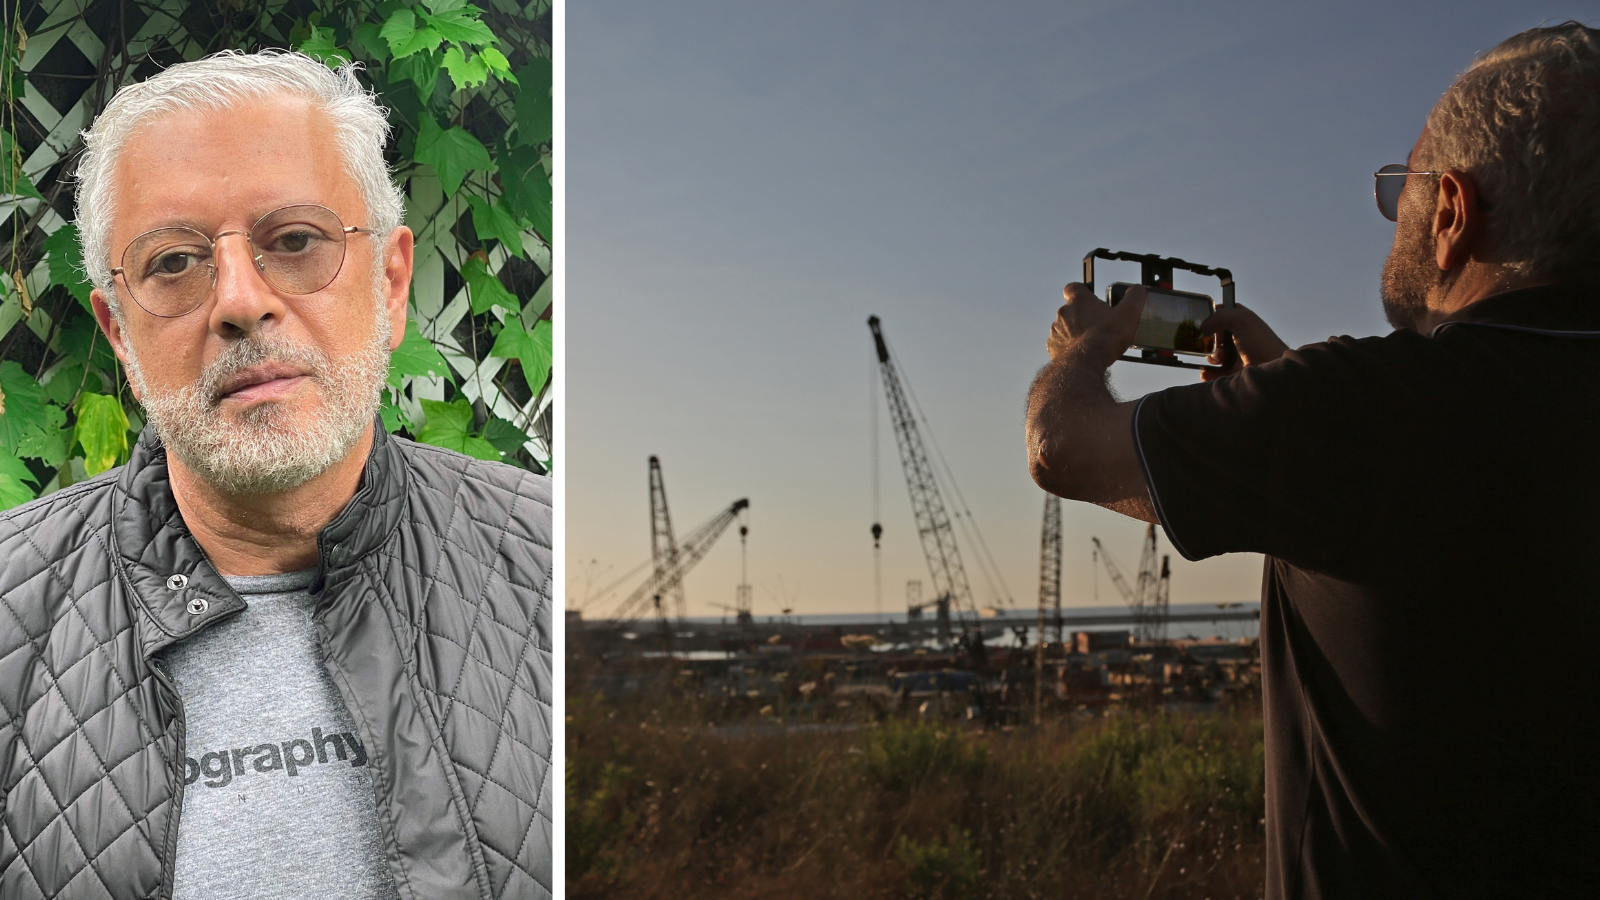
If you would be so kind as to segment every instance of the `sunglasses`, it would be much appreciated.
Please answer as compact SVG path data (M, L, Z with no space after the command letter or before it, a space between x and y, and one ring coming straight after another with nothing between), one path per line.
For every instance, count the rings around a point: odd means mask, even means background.
M1406 175L1436 176L1442 174L1438 172L1420 172L1409 170L1407 166L1402 164L1391 164L1384 166L1374 174L1375 182L1374 194L1381 214L1387 219L1393 222L1398 222L1398 204L1406 184Z

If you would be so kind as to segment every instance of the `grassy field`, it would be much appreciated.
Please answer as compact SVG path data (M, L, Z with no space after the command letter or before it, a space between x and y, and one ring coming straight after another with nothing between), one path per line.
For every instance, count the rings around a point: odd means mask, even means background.
M662 696L616 700L592 696L569 696L566 786L568 897L587 898L994 898L1243 898L1261 895L1263 878L1263 762L1260 708L1240 706L1213 713L1178 716L1155 710L1070 715L1037 728L986 729L908 720L784 727L768 718L710 726L707 709L691 699Z

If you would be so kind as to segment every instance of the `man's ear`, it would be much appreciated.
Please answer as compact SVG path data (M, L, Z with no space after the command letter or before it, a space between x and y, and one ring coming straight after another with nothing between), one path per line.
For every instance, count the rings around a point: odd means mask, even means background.
M1483 224L1483 213L1478 203L1478 190L1472 176L1459 170L1453 169L1441 174L1433 223L1436 251L1436 262L1440 270L1446 272L1457 270L1474 255Z
M391 234L384 248L385 260L384 278L385 298L391 324L391 350L396 349L404 339L406 320L414 262L414 235L406 226L398 226Z
M112 350L125 369L129 368L131 353L128 346L128 338L116 316L113 314L105 294L98 288L91 290L90 301L94 315ZM133 379L129 379L129 388L136 400L142 401L139 387Z

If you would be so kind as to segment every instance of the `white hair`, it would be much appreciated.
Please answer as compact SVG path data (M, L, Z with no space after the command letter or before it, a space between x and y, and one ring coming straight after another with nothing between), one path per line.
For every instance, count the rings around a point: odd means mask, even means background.
M228 50L191 62L177 64L144 81L121 88L82 136L85 147L77 168L77 218L88 279L107 295L111 308L120 316L111 275L111 222L117 197L113 178L118 156L132 134L151 119L177 111L226 109L246 100L285 95L304 98L329 115L336 130L336 140L348 172L356 181L368 212L365 225L375 230L374 240L383 241L403 221L404 201L391 177L383 155L390 129L385 111L358 81L359 63L344 63L335 72L309 56L293 51L267 50L255 53Z
M1449 88L1428 116L1430 144L1418 169L1460 168L1476 179L1484 201L1489 248L1496 261L1520 275L1569 281L1600 275L1600 170L1593 157L1600 144L1600 32L1572 20L1557 25L1530 29L1507 39L1480 56Z

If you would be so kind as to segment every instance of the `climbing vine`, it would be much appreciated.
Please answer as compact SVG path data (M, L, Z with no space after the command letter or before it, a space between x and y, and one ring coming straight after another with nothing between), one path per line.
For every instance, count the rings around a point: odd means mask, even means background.
M545 472L552 468L552 85L550 0L387 0L380 2L210 0L13 0L5 3L0 49L0 446L0 510L16 505L124 463L143 421L123 374L92 317L72 204L72 168L82 145L78 135L121 85L147 77L163 67L225 49L293 48L334 66L353 59L389 113L394 135L385 154L408 199L406 223L417 235L417 268L404 340L392 358L381 412L386 429L416 440Z

